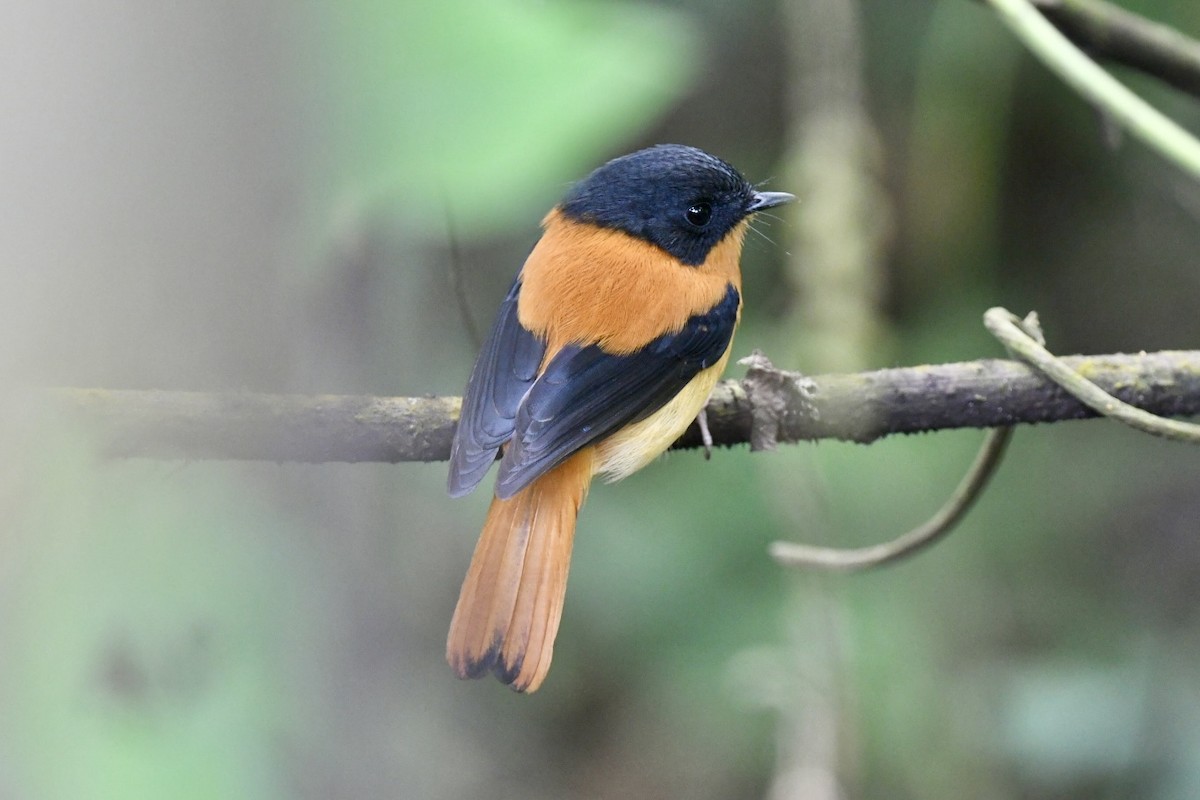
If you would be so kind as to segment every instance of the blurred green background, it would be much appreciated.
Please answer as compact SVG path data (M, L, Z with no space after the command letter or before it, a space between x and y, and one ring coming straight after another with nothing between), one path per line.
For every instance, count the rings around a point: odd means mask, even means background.
M852 577L784 573L765 556L772 539L853 545L883 540L926 517L954 486L982 435L972 431L894 439L866 447L821 443L753 456L743 450L674 454L616 487L596 487L582 515L556 664L540 693L521 698L491 681L457 682L443 662L444 635L486 504L486 490L453 503L443 494L444 465L107 462L87 431L33 403L8 397L0 432L0 798L635 798L1192 798L1200 795L1200 470L1195 452L1095 421L1021 429L993 487L955 535L909 564ZM966 0L640 3L498 0L87 4L17 2L0 11L0 378L6 385L401 394L460 393L474 354L452 290L451 264L459 263L473 317L484 326L538 232L537 221L571 183L608 158L657 141L693 143L735 162L749 178L802 197L750 237L744 259L746 308L734 358L762 347L779 365L814 372L998 356L979 321L988 305L1039 311L1052 348L1063 353L1195 347L1200 338L1200 188L1103 120L1020 50L984 7ZM1193 130L1200 129L1196 101L1118 69L1123 79ZM1128 6L1196 35L1200 29L1195 0L1130 0Z

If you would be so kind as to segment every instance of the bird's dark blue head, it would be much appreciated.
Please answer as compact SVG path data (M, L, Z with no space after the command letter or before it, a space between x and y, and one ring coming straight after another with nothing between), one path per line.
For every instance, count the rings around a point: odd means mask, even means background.
M685 264L696 266L704 262L710 250L751 213L795 199L791 194L756 191L733 166L697 148L666 143L611 160L578 183L560 203L560 210L567 219L622 231L656 245Z

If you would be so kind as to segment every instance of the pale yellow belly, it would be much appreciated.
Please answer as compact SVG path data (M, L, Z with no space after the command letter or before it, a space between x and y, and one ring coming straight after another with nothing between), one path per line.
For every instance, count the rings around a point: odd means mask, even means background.
M597 454L595 473L604 475L609 482L623 479L645 466L668 448L687 428L707 401L715 384L725 369L730 353L729 348L717 363L697 374L687 386L657 412L643 420L627 427L595 445Z

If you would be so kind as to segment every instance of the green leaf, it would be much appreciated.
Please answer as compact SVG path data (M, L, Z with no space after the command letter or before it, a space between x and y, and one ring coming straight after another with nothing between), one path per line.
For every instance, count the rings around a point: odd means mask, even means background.
M549 189L556 195L598 152L609 151L663 110L679 94L695 64L695 32L687 16L666 9L620 3L536 3L525 0L465 0L399 5L379 0L354 0L322 7L319 24L326 37L330 97L326 125L332 144L328 167L334 202L359 209L397 203L411 227L442 223L449 209L456 223L472 228L494 228L528 218L529 210L516 200Z

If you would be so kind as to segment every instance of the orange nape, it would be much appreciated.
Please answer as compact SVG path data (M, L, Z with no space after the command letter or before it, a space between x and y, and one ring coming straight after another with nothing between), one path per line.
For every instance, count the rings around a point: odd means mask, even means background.
M594 448L586 447L508 499L493 498L460 594L447 638L447 659L459 678L477 678L491 672L517 692L535 692L550 668L553 646L562 612L577 516L592 477Z

